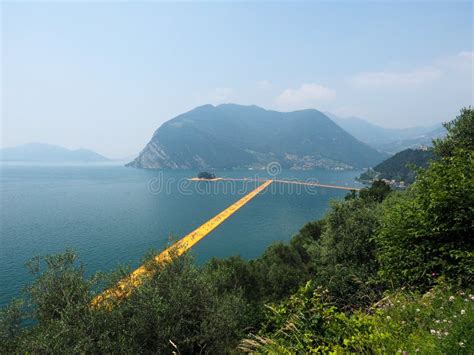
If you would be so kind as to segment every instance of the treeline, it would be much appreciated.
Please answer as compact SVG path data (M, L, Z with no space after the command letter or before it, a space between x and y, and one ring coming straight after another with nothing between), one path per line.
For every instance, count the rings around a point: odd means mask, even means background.
M436 158L427 169L418 174L416 182L405 192L394 192L380 180L369 188L347 195L344 201L334 201L324 219L308 223L287 244L279 243L270 246L260 258L246 261L238 257L211 260L202 266L196 266L190 254L180 257L166 265L158 266L154 277L136 290L129 298L115 301L112 307L90 308L91 299L103 288L111 286L130 270L119 270L112 274L98 274L88 278L84 276L84 269L72 252L32 260L30 267L36 278L25 290L25 296L0 312L0 353L234 353L238 352L277 353L343 352L474 353L474 297L472 287L474 275L474 122L473 109L463 109L459 117L446 125L447 137L434 143Z

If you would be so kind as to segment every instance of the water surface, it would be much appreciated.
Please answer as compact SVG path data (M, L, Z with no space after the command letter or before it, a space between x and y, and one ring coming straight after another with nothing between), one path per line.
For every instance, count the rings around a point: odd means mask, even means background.
M88 273L111 270L119 265L138 266L141 258L148 250L165 248L170 239L182 237L222 210L255 187L255 183L237 182L224 186L209 182L189 183L184 178L196 175L197 171L150 171L114 166L51 166L2 164L0 174L0 306L19 295L21 289L31 278L25 267L25 262L34 256L60 252L69 247L75 250L85 264ZM328 208L330 200L343 198L345 191L320 188L301 189L292 185L272 184L270 189L256 197L195 246L193 250L198 262L202 262L214 256L223 257L238 254L245 258L253 258L259 256L267 246L276 241L287 241L308 221L320 218ZM302 172L284 170L276 178L315 179L322 183L355 186L354 178L360 171L335 172L319 170ZM216 175L236 178L257 176L266 178L266 172L246 171L217 171Z

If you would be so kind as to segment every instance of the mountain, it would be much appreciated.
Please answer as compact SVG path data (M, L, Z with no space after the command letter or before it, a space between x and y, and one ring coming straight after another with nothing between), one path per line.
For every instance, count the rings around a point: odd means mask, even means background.
M107 158L97 153L90 150L84 149L70 150L59 146L37 143L31 143L9 148L0 149L0 160L5 161L23 161L38 162L42 161L47 162L101 162L110 161Z
M371 181L375 179L385 179L389 180L402 181L409 184L415 181L415 172L412 166L415 166L421 168L426 168L431 160L435 159L435 156L431 149L408 149L397 153L393 156L382 162L361 175L359 179L362 181Z
M410 148L419 148L423 146L431 146L433 139L442 137L447 132L441 124L428 127L415 127L400 129L395 129L385 128L371 123L361 118L355 117L342 118L329 113L326 113L333 121L362 142L366 143L380 151L394 154L400 151Z
M396 140L378 144L375 146L378 150L387 152L392 153L396 153L402 151L406 149L417 149L423 147L431 147L433 139L444 137L446 133L446 129L441 125L436 128L427 131L427 132L416 135L409 138L401 139Z
M224 104L219 106L207 105L198 107L164 123L154 134L150 141L136 159L126 166L152 169L159 168L186 169L255 167L260 168L271 162L279 162L283 168L308 169L319 167L335 169L370 167L388 157L359 141L330 120L325 114L316 110L305 110L286 113L268 110L255 106L245 106L233 104Z

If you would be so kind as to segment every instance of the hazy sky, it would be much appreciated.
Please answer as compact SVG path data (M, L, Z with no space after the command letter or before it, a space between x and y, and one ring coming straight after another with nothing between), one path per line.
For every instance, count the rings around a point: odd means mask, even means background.
M462 106L473 105L473 2L441 2L397 3L381 2L309 3L160 3L156 2L44 3L2 3L2 147L31 142L44 142L72 148L88 147L110 157L124 157L138 153L161 123L198 105L229 102L258 105L268 108L287 111L305 108L315 108L342 116L358 116L383 126L402 127L433 124L453 118Z

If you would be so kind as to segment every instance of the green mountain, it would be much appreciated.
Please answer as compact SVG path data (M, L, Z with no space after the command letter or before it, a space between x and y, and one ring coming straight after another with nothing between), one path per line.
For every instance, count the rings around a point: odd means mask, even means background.
M5 161L53 162L100 162L109 161L109 159L91 150L85 149L70 150L59 146L39 143L30 143L14 147L6 148L0 150L0 160Z
M426 168L431 160L435 157L432 150L426 149L407 149L400 152L389 158L361 175L359 180L366 181L370 181L376 179L385 179L389 180L402 181L411 184L415 179L415 173L413 166L422 168Z
M205 105L183 114L163 124L154 134L150 141L136 159L127 165L132 167L154 169L159 168L186 169L255 167L260 168L271 162L279 162L283 168L308 169L319 167L334 169L370 167L388 157L359 141L337 125L324 114L316 110L304 110L286 113L268 110L255 106L246 106L231 104L218 105L220 106Z

